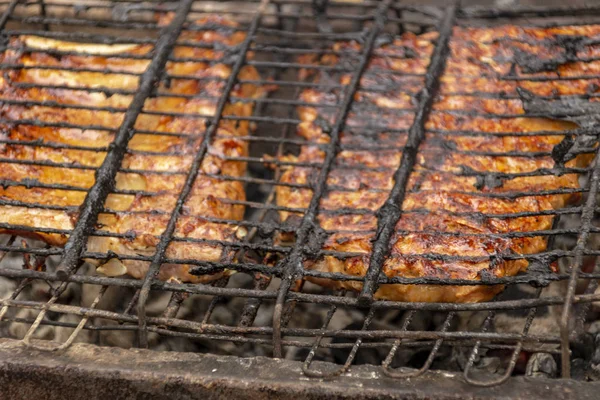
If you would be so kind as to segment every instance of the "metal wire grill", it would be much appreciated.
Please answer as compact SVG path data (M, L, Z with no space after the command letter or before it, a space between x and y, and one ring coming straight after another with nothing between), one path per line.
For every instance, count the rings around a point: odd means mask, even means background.
M81 330L136 331L138 346L147 347L149 333L216 342L224 341L264 348L274 357L306 355L303 371L310 376L331 378L346 372L361 351L380 348L386 353L379 360L386 375L402 378L424 374L444 347L470 348L464 370L466 381L480 386L501 383L513 374L522 352L544 351L561 355L563 377L570 377L571 345L581 334L578 319L600 295L594 292L600 277L592 268L583 268L586 260L599 254L589 241L600 231L594 223L600 169L597 160L587 167L546 169L517 174L486 174L486 179L576 173L589 178L583 188L523 193L488 193L487 197L519 197L581 192L587 197L584 205L539 212L485 216L500 219L531 216L555 216L553 228L545 231L505 233L504 237L548 237L548 250L542 253L504 256L505 260L527 259L531 264L527 273L501 278L482 276L480 280L387 277L380 272L395 228L404 211L397 206L404 200L430 115L448 56L454 27L501 22L547 26L571 25L581 10L522 9L512 12L473 8L407 6L394 1L332 2L281 0L253 2L183 2L5 2L0 25L5 50L13 37L24 35L89 43L150 45L148 52L142 55L116 54L111 58L146 62L144 72L116 71L81 64L75 70L138 78L135 90L97 86L77 88L56 84L13 83L23 90L49 89L131 96L129 106L121 108L2 99L3 106L44 107L121 115L123 119L116 127L82 125L76 121L8 120L6 124L109 132L112 141L108 146L74 146L55 142L2 139L2 144L106 153L99 166L62 164L49 160L19 160L21 164L90 171L96 178L90 188L27 180L2 180L2 186L64 190L87 193L82 205L63 207L35 202L0 199L0 205L78 212L73 230L1 224L3 230L68 235L64 248L51 247L9 238L1 248L5 255L24 257L24 268L0 265L0 275L18 283L8 298L1 301L0 321L28 326L23 340L31 346L41 346L31 338L42 325L74 328L66 340L53 348L60 349L72 344ZM333 169L368 170L367 165L345 166L338 161L340 151L367 150L341 140L350 118L360 106L356 94L385 92L387 88L364 87L363 79L376 72L408 80L413 107L395 112L415 115L408 128L393 128L376 119L351 129L386 130L391 136L404 138L391 144L403 153L394 175L393 189L383 191L387 199L377 214L377 233L366 277L327 273L303 268L306 256L353 256L310 246L318 216L337 212L320 207ZM179 180L177 199L170 210L153 212L165 224L152 256L89 252L86 247L89 237L127 237L128 233L109 232L98 225L98 216L115 212L105 206L109 194L155 196L162 194L115 189L115 177L121 173L162 174ZM126 156L138 152L128 145L137 134L182 138L186 133L138 130L134 125L141 116L199 119L207 126L185 171L152 171L120 167ZM177 227L194 183L200 174L219 181L241 182L251 194L246 200L216 199L223 204L244 205L246 218L239 220L204 218L218 225L241 227L248 233L235 240L192 239L178 235ZM470 304L397 302L373 299L379 284L406 284L535 286L535 290L510 297L510 289L491 302ZM406 32L439 32L425 72L379 71L368 64L385 39ZM248 122L257 127L239 139L250 144L250 155L228 159L248 164L248 175L208 174L201 169L223 121ZM215 112L211 115L155 111L144 107L148 99L187 96L167 91L168 83L179 80L214 81L220 84L220 96L197 93L186 97L212 101ZM205 32L225 27L194 22L216 11L241 24L226 31L246 34L238 45L224 49L182 38L186 32ZM107 260L112 258L146 261L151 266L143 279L111 278L85 272L83 259ZM313 106L332 115L328 143L313 143L293 135L299 122L297 107ZM167 248L174 242L219 245L236 253L217 262L167 258ZM157 280L160 266L166 263L193 265L192 274L202 275L227 270L239 273L206 285ZM510 356L500 375L483 380L470 376L481 348L508 352ZM231 69L225 78L171 74L165 66L174 62L223 63ZM307 208L284 207L274 202L277 187L310 189L313 195ZM328 291L303 282L306 277L365 282L359 295ZM400 349L418 347L426 351L422 368L408 372L396 370L394 359ZM322 162L312 165L286 160L280 156L297 152L302 145L324 150ZM343 353L341 367L326 371L313 370L310 363L325 349ZM202 295L208 304L201 320L183 318L178 311L184 301ZM548 113L492 114L466 110L442 111L450 115L503 119L522 117L562 117ZM176 58L172 51L177 45L219 50L223 58ZM282 171L289 167L306 167L317 171L311 184L282 182ZM530 333L537 316L553 309L563 313L553 332ZM218 305L236 298L244 300L234 323L219 323L215 311ZM121 308L99 307L111 287L131 288L133 294ZM72 286L97 288L91 303L74 305L64 300L64 293ZM299 100L302 89L334 90L336 100L322 105ZM557 77L513 75L499 76L504 81L584 80L599 81L598 75ZM520 313L518 331L494 330L494 319L504 311ZM299 80L300 70L349 75L348 82ZM420 311L443 315L439 330L414 328ZM329 324L342 309L350 311L360 326L333 330ZM301 62L303 56L341 55L350 62L329 66ZM244 83L260 87L269 95L249 100L233 92ZM228 103L254 103L253 116L225 115ZM36 282L48 282L50 297L40 300L26 297L27 289ZM93 59L94 55L80 50L20 50L46 53L52 57L76 56ZM169 300L159 312L148 314L147 303L159 293L169 293ZM2 64L2 71L35 69L61 71L61 66ZM478 327L456 327L455 320L472 313L483 316ZM402 322L382 329L379 323L392 311L402 311ZM555 249L553 243L566 236L578 236L574 249ZM256 67L262 78L249 80L238 77L244 66ZM479 98L522 99L516 94L468 93ZM280 222L277 214L282 211L300 214L299 223ZM567 131L572 137L595 136L595 126ZM491 153L495 157L546 157L550 154L523 153ZM360 46L340 51L332 50L334 42L355 40ZM477 131L447 129L442 134L461 136L486 135ZM323 315L322 326L302 319L302 314L313 315L312 308ZM35 318L16 318L9 310L35 309ZM578 226L565 228L557 222L561 216L576 217ZM562 261L568 268L557 273L550 271L551 264ZM374 143L369 152L390 149L390 143ZM577 154L595 154L594 145L579 149ZM418 256L437 260L450 257L432 253ZM597 9L588 8L583 12L592 22ZM55 315L76 316L76 321L63 322ZM168 13L172 15L167 25L156 22ZM537 131L527 134L540 137L557 133ZM295 232L293 245L280 239ZM370 112L393 118L382 108ZM525 134L505 131L499 135L508 137ZM307 353L285 353L291 349L307 349ZM110 325L95 324L92 320L113 321ZM354 210L358 214L373 214L373 210ZM459 260L477 261L473 257L458 256ZM12 159L1 159L3 165L17 162ZM573 61L593 63L592 57ZM149 151L152 156L172 155ZM598 97L592 92L585 99Z

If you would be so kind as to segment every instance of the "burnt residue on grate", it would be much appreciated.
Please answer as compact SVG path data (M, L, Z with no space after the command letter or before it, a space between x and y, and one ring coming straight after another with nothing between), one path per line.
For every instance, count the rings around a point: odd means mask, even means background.
M519 49L515 49L514 60L524 73L533 73L550 71L551 72L556 71L557 67L579 60L578 53L587 46L593 43L590 39L584 36L572 35L556 35L551 39L546 39L539 44L549 49L553 56L552 58L546 59L536 54L529 53Z
M106 3L82 4L5 2L0 24L4 52L11 36L32 35L49 39L110 45L137 44L155 45L154 53L130 59L146 59L152 64L144 75L125 68L117 74L141 81L142 90L135 92L110 87L72 87L49 78L44 84L15 83L20 90L70 91L101 97L135 96L129 110L46 101L28 102L1 100L3 107L37 107L127 114L119 129L88 125L83 121L0 120L6 130L30 125L51 131L81 130L93 135L108 131L114 139L105 146L65 145L51 139L30 141L0 138L0 146L19 146L32 152L50 148L63 151L109 152L104 166L64 165L58 160L27 159L20 164L94 170L97 182L82 209L75 231L2 225L3 229L34 237L36 231L69 236L70 244L64 251L29 238L5 236L0 244L0 336L70 343L74 341L127 348L146 345L156 351L173 350L242 356L280 356L305 362L306 374L338 376L353 363L383 365L383 374L401 379L434 370L466 373L475 384L495 384L513 375L551 378L564 373L559 346L570 341L557 335L563 305L567 300L577 305L567 318L576 332L567 362L573 361L573 377L598 380L599 324L596 258L600 253L595 203L538 212L498 215L469 215L469 221L554 216L553 228L535 234L548 239L548 250L542 254L504 253L487 262L497 266L504 260L529 260L528 273L500 279L484 271L479 282L450 278L383 277L379 272L391 237L411 233L394 229L407 182L416 165L419 142L428 139L441 159L462 150L451 138L482 136L475 129L433 133L424 128L448 54L448 42L455 26L470 23L469 9L410 6L395 1L354 3L328 1L276 0L257 2ZM132 129L137 119L154 114L167 120L179 117L207 119L207 132L200 148L183 170L159 172L187 182L163 235L147 239L160 246L156 254L93 253L85 250L86 237L98 235L134 240L136 233L111 234L95 223L97 216L115 212L102 206L109 191L120 196L140 193L110 188L116 175L146 172L120 163L135 154L154 155L166 162L171 155L150 149L131 151L125 147L132 134L159 135L191 140L180 132L157 132ZM369 209L320 210L322 198L333 188L328 185L329 171L338 167L336 155L346 150L385 151L390 142L405 135L409 138L408 146L396 146L404 154L388 204L378 215L378 237L362 297L329 291L302 278L330 279L361 284L364 277L307 270L302 265L325 255L350 260L356 253L328 252L322 249L329 233L319 223L319 215L372 216ZM540 95L522 85L511 93L468 93L477 99L485 97L522 102L525 115L570 121L578 125L551 152L556 167L529 176L579 173L583 186L571 191L595 198L597 187L586 181L589 170L564 166L579 155L595 153L600 109L596 100L600 78L588 75L588 96ZM211 222L235 227L235 234L226 240L196 241L173 234L179 218L191 216L184 203L186 192L197 173L246 186L246 199L207 199L246 208L244 221L205 217ZM428 73L397 74L376 80L364 72L371 55L392 42L401 33L440 32ZM372 299L375 288L387 284L488 285L507 284L507 290L493 302L471 304L394 302ZM501 80L552 80L548 75L570 62L590 62L579 55L596 44L596 39L579 35L559 35L536 43L555 55L545 59L520 49L514 51L514 69ZM82 259L130 259L152 263L154 273L164 263L192 265L191 275L223 273L223 278L207 285L155 280L151 272L145 281L100 275ZM203 159L218 153L212 141L228 139L227 123L251 127L242 139L250 149L250 155L229 157L248 166L249 175L239 177L200 169ZM391 128L373 115L381 109L354 100L356 93L387 93L395 87L405 88L417 116L411 129ZM17 65L1 62L1 70L64 74L78 72L110 76L117 72L86 63L95 54L74 50L38 49L53 65ZM172 96L171 101L185 98L163 90L183 83L203 88L190 101L211 101L218 105L210 116L185 110L151 114L142 108L145 99ZM168 259L163 252L173 241L224 246L231 251L217 261ZM474 181L473 191L492 198L516 174L484 173L465 167L455 174ZM297 107L322 107L332 119L318 118L315 123L329 139L315 144L295 134L299 123ZM86 193L81 189L27 177L19 181L1 180L3 190L60 190ZM274 191L279 185L314 193L307 208L275 204ZM233 71L227 78L186 73L185 62L207 62ZM18 202L0 197L0 206L66 210L76 219L77 207L44 204L34 198ZM170 52L176 44L219 52L222 58L179 59ZM320 163L302 163L284 157L304 146L324 154ZM194 24L200 16L217 13L239 22L237 27ZM289 167L306 167L306 183L282 183L278 177ZM222 115L230 102L255 103L253 116ZM230 94L247 83L264 88L264 98L247 99ZM330 94L322 105L299 100L299 92L310 88ZM232 49L211 41L211 36L241 34L248 38ZM204 32L205 42L191 43L179 38L180 31ZM238 72L247 64L260 70L259 79L244 79ZM509 11L478 12L476 18L514 18ZM313 60L325 55L343 59L336 67L320 65ZM401 49L401 62L415 62L420 55L408 47ZM340 41L356 41L359 50L331 48ZM59 64L63 56L80 57L77 68ZM561 15L548 9L524 13L540 17ZM157 17L171 23L159 40ZM226 88L220 99L210 98L210 87ZM165 72L164 64L182 63L178 73ZM337 367L312 366L313 358L334 363ZM450 261L483 261L475 257L457 256ZM320 82L298 78L321 72ZM345 143L343 138L361 136L361 143ZM346 124L349 113L364 124ZM507 232L503 237L525 236L528 232ZM552 195L541 191L511 197ZM421 259L440 259L439 255L423 254ZM340 74L349 77L345 85L337 81ZM402 116L412 111L397 109L394 113ZM2 168L10 168L11 160L2 160ZM282 223L280 212L292 215ZM114 54L112 58L128 60L127 56ZM418 180L411 190L421 190ZM546 26L561 24L549 19ZM497 135L510 138L512 131ZM515 154L493 154L504 158Z
M596 146L598 142L598 133L597 128L600 123L600 103L596 102L591 102L589 97L578 97L558 96L554 98L546 98L534 95L531 91L521 88L516 89L523 103L523 107L526 113L543 117L568 121L576 123L581 129L574 135L567 135L562 142L555 146L552 152L552 156L559 167L564 167L565 163L573 159L583 152L588 151Z

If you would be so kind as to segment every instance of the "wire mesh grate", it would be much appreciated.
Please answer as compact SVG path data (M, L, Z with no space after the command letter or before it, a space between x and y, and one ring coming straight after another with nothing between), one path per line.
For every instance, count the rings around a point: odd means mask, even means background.
M0 267L0 335L20 338L30 346L49 347L33 339L51 339L56 350L80 340L103 345L303 359L305 375L330 378L343 374L354 363L379 364L386 376L410 378L434 369L460 368L469 384L497 385L521 370L533 353L544 352L562 360L561 374L568 378L579 341L594 321L598 273L595 267L599 228L596 222L598 180L596 119L598 18L596 9L521 8L514 12L476 7L409 6L396 1L310 1L306 0L118 2L74 2L2 1L2 70L0 230L5 234ZM480 273L476 279L458 274L388 274L387 263L399 238L431 236L441 243L538 243L539 251L460 251L452 255L435 246L402 255L421 265L529 265L519 274ZM475 212L459 205L446 209L439 219L473 224L468 230L412 226L405 221L426 220L432 175L457 184L449 193L492 204L583 197L580 203ZM385 298L378 293L394 284L421 291L433 290L494 292L493 300L472 303ZM363 273L309 267L321 260L362 260ZM501 360L495 371L483 366L486 355ZM318 358L338 364L322 371L312 364ZM513 165L508 170L477 164L491 161ZM555 36L542 37L537 29L555 29ZM539 221L527 230L515 221ZM444 170L446 160L459 160L457 167ZM353 241L369 244L367 249L345 245ZM561 70L567 63L582 66L575 71ZM535 126L523 130L518 123L526 119ZM544 56L538 63L530 57L536 50ZM561 129L548 129L548 117ZM484 231L481 225L506 227Z

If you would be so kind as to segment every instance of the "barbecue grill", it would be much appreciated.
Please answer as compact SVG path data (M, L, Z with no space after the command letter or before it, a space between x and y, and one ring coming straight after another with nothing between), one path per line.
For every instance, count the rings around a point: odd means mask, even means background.
M548 249L544 253L511 256L530 261L529 271L513 277L484 277L479 281L431 278L386 278L380 271L394 227L404 211L392 204L401 204L449 52L453 27L510 24L540 27L600 23L600 7L519 6L509 9L469 5L409 5L396 1L317 1L303 0L221 1L103 1L4 0L0 25L4 50L12 37L24 34L77 42L110 44L133 43L153 45L148 67L139 77L138 90L131 92L104 87L65 89L135 97L127 109L111 109L43 102L0 100L3 105L66 107L125 114L120 129L36 120L6 121L12 124L110 131L114 138L111 146L84 150L107 152L100 168L45 162L53 167L94 169L96 180L90 190L45 184L34 180L2 181L2 186L40 187L88 191L77 218L73 231L44 230L70 237L64 249L13 236L3 238L0 276L0 354L0 381L15 397L44 392L52 399L70 393L82 395L147 393L158 396L174 390L182 396L231 395L253 397L278 388L280 395L417 398L419 394L455 398L474 386L481 396L514 396L583 395L593 393L600 364L600 337L593 329L600 295L595 257L599 254L596 198L600 179L600 160L585 168L538 170L529 176L580 173L581 189L567 189L584 195L582 204L529 215L554 215L554 227L541 232L510 232L506 237L537 236L548 238ZM157 85L179 79L218 79L171 75L164 70L175 44L201 46L180 41L181 32L216 29L195 23L203 14L223 14L241 24L228 29L247 33L240 45L224 49L222 62L232 67L213 115L177 114L206 121L206 133L188 171L164 173L182 176L186 180L153 256L91 253L85 248L88 237L114 235L97 224L99 214L112 212L104 206L109 193L128 193L113 187L123 157L133 151L127 145L134 133L166 135L162 132L136 132L134 127L147 99L163 96ZM325 252L314 242L320 201L328 189L327 179L340 151L352 147L339 141L366 72L370 56L390 37L406 32L439 32L427 72L404 75L421 83L418 91L410 93L417 113L410 129L391 130L380 121L364 121L363 130L386 129L392 135L408 135L389 201L377 214L379 230L365 278L303 269L302 260ZM217 224L235 225L240 233L237 241L214 241L236 255L217 262L166 259L169 243L199 241L174 234L187 197L222 120L249 121L255 129L242 139L250 144L250 156L231 158L249 164L246 177L219 175L219 179L243 182L248 193L244 221L210 219ZM472 304L400 302L374 299L376 288L384 283L454 285L506 285L506 290L492 301ZM309 143L296 135L298 105L327 108L336 117L327 130L332 140L327 144ZM283 169L297 164L280 156L297 152L300 146L318 146L327 154L320 165L307 165L317 171L310 185L280 182ZM107 260L113 258L150 261L150 270L143 280L97 275L83 259ZM209 284L190 284L156 279L161 263L194 265L193 273L199 275L227 270L237 272ZM312 189L312 200L306 209L288 208L275 204L275 188L282 185ZM329 46L337 40L357 40L361 48L343 50L344 64L335 67L305 64L300 57L336 53ZM304 280L308 277L365 282L359 294L327 290ZM298 94L305 88L329 89L337 94L337 103L317 105L298 100ZM300 69L349 74L349 84L298 79ZM222 114L225 107L232 100L256 102L255 113L248 118ZM248 100L231 95L240 83L253 83L269 93L264 98ZM68 55L94 56L82 51L26 49L58 58ZM247 81L237 75L246 64L257 68L262 79ZM35 68L61 70L56 66L2 64L3 71ZM0 199L1 204L33 208L61 207ZM597 135L594 128L568 131L571 140ZM1 143L60 148L60 144L36 141L16 143L3 139ZM278 211L294 212L301 217L281 223ZM600 83L600 76L558 77ZM544 81L544 77L527 78L508 74L500 79ZM174 14L167 27L159 24L157 16ZM577 154L596 154L596 146L587 144ZM96 345L151 348L147 350L107 348ZM480 176L484 185L504 176ZM482 135L475 131L453 131L452 135ZM168 353L163 350L180 350L210 354ZM534 116L557 117L561 110ZM4 230L28 230L4 224ZM511 214L492 216L497 219L516 217ZM569 379L525 379L521 376ZM599 95L591 93L583 98L591 101ZM543 195L535 192L504 196ZM512 158L513 152L493 154ZM595 62L594 58L570 61ZM109 74L111 70L88 69ZM424 254L433 259L445 256Z

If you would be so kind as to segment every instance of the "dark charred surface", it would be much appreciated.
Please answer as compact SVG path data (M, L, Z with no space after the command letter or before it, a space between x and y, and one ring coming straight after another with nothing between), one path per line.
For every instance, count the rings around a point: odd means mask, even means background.
M367 282L376 282L380 271L389 278L412 278L416 284L423 277L471 279L485 282L526 271L528 263L523 256L546 251L546 237L535 233L552 229L553 217L540 215L499 219L493 215L544 212L563 208L579 199L579 195L551 193L579 188L578 173L583 173L591 158L584 153L594 150L597 136L583 134L561 135L561 131L589 129L594 123L598 108L587 94L591 86L574 81L533 84L505 80L490 73L506 71L516 56L511 38L524 40L517 45L541 51L543 57L554 55L556 34L552 30L506 27L453 29L445 69L427 59L443 50L430 44L443 45L444 40L431 33L420 35L405 33L393 42L384 41L374 54L364 74L363 85L384 86L395 76L423 70L426 65L438 72L441 85L438 91L431 75L424 76L428 90L416 92L410 83L397 82L393 90L365 94L358 89L340 141L344 148L338 153L328 177L328 191L321 197L318 221L330 235L323 249L333 254L305 263L309 269L361 277ZM378 296L390 299L414 301L485 301L501 291L501 287L428 289L387 286L381 286ZM310 89L302 92L300 98L316 105L299 107L299 135L314 143L330 143L329 133L319 121L335 122L333 112L316 104L334 104L330 93ZM278 205L305 208L314 194L312 190L278 187ZM309 184L314 170L308 167L292 166L283 174L282 181ZM288 157L298 163L321 163L325 154L316 147L304 146L297 157ZM374 284L368 283L365 290L359 282L337 282L320 279L318 283L346 289L372 291ZM319 60L323 65L336 66L344 59L325 55ZM529 271L543 282L549 270L547 266ZM359 44L339 41L333 49L357 49ZM584 30L592 35L599 33L597 27L573 28L573 32ZM406 59L403 51L411 48L419 56ZM563 64L564 73L585 67ZM573 39L570 52L577 52L579 40ZM337 76L339 83L347 82L347 76ZM556 135L535 135L554 131ZM281 212L282 221L290 214ZM560 43L571 43L561 36Z
M318 81L336 88L315 91L326 95L303 102L284 86L320 84L311 80L297 83L294 67L288 69L284 62L271 64L266 69L288 70L277 93L284 99L289 112L273 113L271 106L277 104L274 98L265 99L266 103L274 102L261 113L258 130L252 130L251 136L262 136L269 146L256 146L257 137L248 138L256 159L248 162L250 176L229 177L251 185L246 192L250 201L244 220L227 222L228 225L257 228L259 238L251 244L226 242L225 248L242 247L247 252L237 260L222 252L216 263L194 257L194 260L167 260L196 267L198 276L232 269L244 272L233 275L228 285L225 279L214 285L180 284L176 282L153 282L148 310L158 308L162 298L170 298L165 309L149 311L148 328L154 334L157 327L162 329L160 343L192 342L199 346L161 348L242 355L271 355L272 348L281 347L281 335L272 335L277 322L270 319L280 279L290 279L281 261L287 254L290 236L303 224L308 238L297 245L306 267L326 254L360 268L370 262L372 239L382 238L376 220L397 213L400 206L385 210L381 206L396 183L393 178L422 97L430 47L438 41L432 33L421 43L407 35L407 43L395 42L399 34L387 32L432 32L441 14L435 8L427 11L433 15L431 27L396 21L386 24L384 32L373 40L373 61L364 74L334 147L329 140L340 126L332 109L344 100L344 91L362 58L356 54L366 45L377 1L349 7L357 15L339 14L323 15L320 9L312 10L306 1L284 0L270 3L269 12L285 12L281 18L265 17L259 25L282 28L302 39L285 43L278 40L279 46L250 45L251 52L264 52L257 58L264 61L296 61L295 55L284 52L302 50L311 53L317 49L327 51L337 40L304 40L303 28L295 29L295 20L304 8L309 29L321 32L345 32L350 24L352 33L340 36L340 40L356 41L338 50L349 53L338 63L345 71L335 70L335 62L324 60ZM457 27L448 69L442 80L407 183L406 197L411 202L401 211L401 223L394 227L391 241L412 247L391 249L391 262L423 271L423 277L401 271L390 277L378 275L379 284L415 285L422 292L432 286L476 287L482 285L510 284L509 288L527 288L527 284L561 288L560 281L566 279L565 266L558 273L554 262L568 260L574 253L562 247L559 252L550 243L560 230L557 230L554 215L564 219L581 212L581 207L555 209L557 205L519 200L524 190L532 192L531 198L576 200L581 189L575 183L575 175L585 173L586 162L572 168L581 152L595 152L577 144L584 130L580 128L566 134L536 133L544 124L524 130L523 113L542 115L535 111L526 111L519 93L521 87L534 95L532 100L561 100L560 97L574 95L595 102L600 84L593 58L599 55L592 43L599 33L581 28L555 27L546 31L548 38L537 40L537 31L506 26L490 41L487 29L464 32ZM310 342L321 335L320 326L327 326L326 338L319 346L317 358L344 364L350 346L329 347L331 339L336 344L352 345L359 332L364 341L355 361L379 365L388 347L380 342L399 337L400 318L393 317L400 309L420 310L399 351L406 359L392 366L421 367L441 325L431 322L431 310L472 310L474 322L462 311L459 322L470 324L460 328L453 324L431 369L457 372L468 364L468 356L477 338L484 338L473 370L501 375L511 353L510 345L491 351L493 344L524 340L526 350L520 355L515 374L526 373L527 353L550 351L550 357L558 361L555 346L559 341L553 309L559 309L564 293L549 292L550 298L537 299L527 295L524 290L504 291L499 301L471 304L374 302L382 313L365 332L354 331L363 325L355 296L332 294L306 281L304 288L294 284L289 294L284 287L277 299L285 303L282 319L286 359L302 359L310 347ZM468 390L455 373L429 374L424 379L388 380L379 371L370 369L367 384L355 374L365 371L361 366L333 383L307 380L306 387L299 368L289 369L255 359L239 374L247 379L238 392L223 389L239 371L230 368L218 376L218 382L202 383L205 374L221 373L221 369L202 358L178 368L167 377L176 362L167 355L151 367L152 376L146 375L146 361L135 358L135 366L130 369L129 379L103 381L103 389L80 380L82 367L72 358L65 365L77 365L76 369L62 366L50 372L34 366L21 369L13 363L9 372L13 385L31 386L27 378L43 380L36 388L50 387L45 397L70 393L92 398L110 390L113 397L163 397L163 392L171 391L178 398L204 397L274 397L276 389L288 397L314 396L315 397L347 396L355 399L375 395L376 398L453 396L463 398L473 394L535 397L532 388L521 387L522 380L514 380L516 388L500 388L502 391ZM117 296L111 307L82 308L76 296L61 296L36 334L71 329L87 313L94 317L76 339L88 341L97 328L108 331L115 337L135 336L135 326L118 324L109 330L98 321L110 316L109 322L126 321L133 325L146 318L132 315L142 281L78 274L67 277L72 286L108 285L111 290L121 285L131 290L128 296ZM314 223L302 223L305 206L292 207L285 222L254 222L256 210L271 205L263 203L277 174L270 167L295 169L297 181L281 182L295 194L323 189ZM286 123L292 133L297 124L296 103L305 109L327 105L320 110L313 124L324 134L314 138L306 128L283 153L305 157L295 165L260 159L266 153L275 155L281 124L273 121L275 117L287 117ZM31 260L28 253L40 255L40 259L61 250L40 248L16 249L24 253L25 269L0 269L0 285L9 277L37 284L30 292L37 294L44 278L58 286L61 280L52 269L37 271L38 256ZM0 333L17 325L26 330L39 309L26 307L44 304L56 290L29 299L29 288L11 306ZM175 183L168 196L175 199L201 140L175 139L176 133L160 145L173 143L169 150L184 154L187 161L164 180ZM66 189L53 184L50 188L43 179L23 179L20 183L2 181L6 193L19 186L46 202L49 209L59 196L51 198L46 195L53 190ZM70 51L48 49L47 54L20 46L30 60L52 61L66 67L72 58ZM338 280L359 291L361 274L334 274L317 270L302 270L305 275L317 279ZM211 191L206 201L216 211L230 208L211 192L220 175L229 173L222 163L211 163L214 180L203 191ZM591 353L589 343L573 346L575 376L587 379L585 353ZM219 97L231 76L203 86L198 79L197 97ZM113 19L123 22L154 6L113 6ZM500 271L514 260L530 261L526 275L497 277L493 271ZM243 51L216 43L211 50L225 63L234 65ZM192 232L198 220L193 205L181 206L182 232ZM507 311L498 313L486 335L477 336L481 328L475 318L496 307ZM525 72L515 59L527 54L540 55L541 72ZM530 312L528 307L539 306L534 327L539 318L546 322L533 332L522 332L520 328ZM151 93L152 100L177 88L178 80L167 75ZM144 236L142 230L125 230L118 238L126 243L147 240L151 246L157 241ZM149 212L151 225L163 228L169 219L161 206ZM520 254L518 246L542 247L543 242L529 239L531 235L548 238L547 252ZM88 88L91 93L99 93L108 98L132 95L131 91L112 88ZM69 165L73 176L83 176L96 165L83 156L81 165ZM335 303L343 317L326 325L323 309ZM248 21L258 18L252 13L258 3L244 2L239 18ZM8 99L6 108L36 107L36 100ZM24 94L37 87L24 81L7 80L17 91ZM281 373L256 393L253 385L262 380L263 372ZM241 31L216 24L203 26L225 36ZM553 375L544 362L531 363L530 372ZM458 384L441 387L439 393L430 389L438 384L437 376L457 381ZM46 144L22 130L16 140L31 140L36 148ZM73 223L80 200L67 203L69 221ZM459 366L446 367L457 360L447 354L449 349L461 347ZM389 17L414 18L413 11L390 10ZM331 165L328 180L319 179L319 169L324 161ZM66 240L68 232L52 229L43 232ZM64 89L49 91L53 102L64 98ZM459 279L466 269L483 267L474 276ZM572 79L589 65L592 78ZM239 296L246 297L248 307L242 319L237 318L242 309ZM575 57L588 60L573 68L573 62L555 62ZM77 117L90 113L82 104L69 104L78 110ZM325 150L331 147L339 155L333 161L326 159ZM140 206L149 193L135 193L135 205ZM336 366L314 363L317 370L334 370ZM579 234L577 226L561 231L575 237ZM347 19L351 21L345 28L329 19ZM199 134L216 125L200 122ZM109 150L104 144L82 155ZM283 246L273 245L273 237L288 240ZM79 31L68 39L85 43ZM151 56L131 55L131 64ZM272 42L272 31L256 35ZM135 255L139 261L152 262L152 256ZM36 233L36 230L6 230L11 233ZM86 14L88 6L73 6L74 10ZM27 21L44 26L42 16ZM100 221L98 229L111 227L110 221ZM18 124L7 124L7 132L15 132ZM38 358L38 353L28 352L26 361ZM57 128L71 128L64 122L53 122ZM83 197L87 186L72 190ZM107 258L119 258L118 252L107 251ZM558 71L542 71L554 62ZM293 342L297 335L307 339L301 344ZM14 310L24 323L13 322ZM238 366L246 365L247 359L236 359ZM188 378L191 370L203 378ZM48 355L60 361L65 354ZM354 382L362 384L361 391L354 390ZM2 203L7 205L19 205L12 199ZM207 56L207 65L219 65ZM582 281L592 277L586 269ZM71 385L55 394L60 385ZM91 362L104 358L96 353ZM237 147L230 141L225 147L230 149ZM543 115L561 119L553 112ZM579 37L589 37L590 41L580 42ZM335 2L329 2L330 11L335 9ZM128 60L127 55L110 58ZM134 29L144 24L131 22ZM358 198L345 203L354 193ZM9 142L8 148L22 147ZM409 143L407 154L415 149ZM254 287L251 281L254 272L256 278Z
M64 50L76 45L35 36L22 35L11 39L12 48L1 55L3 63L29 64L50 68L45 72L7 68L0 89L2 102L1 116L10 122L4 125L3 138L12 142L2 145L3 169L0 178L9 184L0 194L1 201L9 201L0 207L0 220L32 229L26 233L15 229L10 232L36 238L66 249L60 273L69 273L83 250L105 252L108 260L119 254L152 255L173 213L177 216L176 236L192 238L201 231L218 240L235 240L234 227L223 224L206 225L209 218L239 220L243 218L244 206L225 203L222 199L245 200L245 195L242 183L218 179L223 175L234 177L245 175L245 163L224 160L225 157L242 157L248 154L248 144L236 138L248 134L248 123L222 122L206 129L206 124L217 109L217 100L226 90L225 83L213 80L202 82L177 79L167 87L159 84L159 75L184 73L205 77L232 76L228 66L216 63L210 67L205 63L166 63L169 57L220 59L223 51L174 46L176 39L197 43L207 41L222 44L216 47L236 48L245 37L243 33L223 30L206 35L181 31L188 9L183 8L173 26L164 31L170 35L154 47L147 45L123 44L125 49L104 57ZM211 257L211 246L198 245L196 255L192 246L173 243L167 252L168 257L185 258ZM231 105L224 100L220 110L226 115L250 116L254 105L248 103ZM203 277L194 277L177 266L165 265L159 277L166 279L165 273L181 280L203 281ZM260 96L261 89L253 85L232 85L226 96ZM144 278L149 263L123 260L128 275ZM201 159L202 172L216 178L198 177L192 166L195 154L209 147L212 154ZM236 78L259 78L255 68L245 66L232 75ZM216 26L237 25L231 21L214 16L196 22ZM123 73L80 72L71 70L83 65L93 69L112 68ZM213 261L226 260L228 250L216 246ZM123 236L102 239L90 234L100 230ZM67 53L58 58L40 51L39 46ZM90 43L79 43L80 48L102 53L102 48ZM95 86L103 87L114 95L108 96L92 91ZM15 121L38 119L40 124L14 124ZM192 194L178 203L178 194L185 189ZM231 137L213 140L211 133L216 131ZM74 128L79 124L85 124L97 133L90 135L86 129ZM35 47L37 51L25 54L19 49L25 46ZM52 80L57 80L64 88L47 88ZM45 234L43 228L58 230L58 234ZM158 52L162 55L152 62L149 55ZM140 73L140 78L129 76L125 72ZM192 176L186 181L184 172L189 170ZM91 91L74 90L70 87L82 87ZM74 127L53 126L56 122ZM69 212L61 211L60 206L69 207ZM151 91L160 91L162 95L151 95ZM30 142L39 143L39 147L29 146ZM104 214L106 210L116 211L111 215ZM221 275L212 275L207 281L215 279ZM144 130L158 134L142 134ZM51 68L66 68L62 72Z
M595 130L600 120L600 102L591 102L589 98L571 97L558 97L555 99L548 99L539 97L527 90L522 88L516 88L522 102L525 112L550 118L564 120L573 122L583 129L581 134L573 136L567 136L558 144L552 150L552 157L559 167L564 167L565 163L575 158L579 154L587 149L594 148L598 142L598 134L594 132L587 134L588 130Z
M589 128L596 127L600 121L600 102L592 102L589 98L570 96L558 97L555 99L548 99L539 97L530 91L518 87L517 91L523 103L523 108L526 113L548 118L565 120L573 122L583 128Z
M515 61L524 73L533 73L549 71L555 71L557 67L577 60L577 55L584 47L585 42L588 38L581 36L556 35L552 38L542 42L541 45L547 48L547 52L553 54L550 59L540 58L539 54L528 53L518 48L515 52Z

